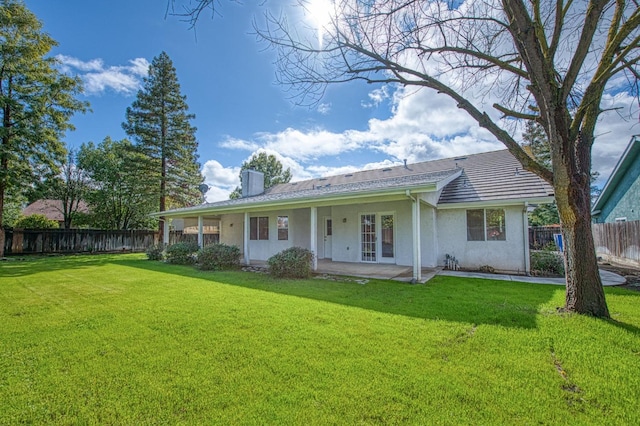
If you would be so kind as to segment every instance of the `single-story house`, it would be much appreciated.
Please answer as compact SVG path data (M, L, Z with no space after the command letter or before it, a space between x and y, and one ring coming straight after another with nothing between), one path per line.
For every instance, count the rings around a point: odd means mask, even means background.
M612 172L592 208L592 217L596 223L610 223L640 220L640 136L636 135L632 137L627 147Z
M44 215L47 219L57 221L60 227L64 227L63 205L63 201L59 199L39 199L25 207L22 211L22 216L29 216L35 214L39 214ZM90 211L88 206L85 201L80 200L78 203L78 207L77 211L83 213L89 213Z
M241 247L245 264L264 260L289 247L298 246L310 249L316 258L339 262L366 263L387 263L413 267L413 279L421 281L421 268L443 266L447 256L457 258L460 267L473 269L487 264L499 271L525 273L529 272L528 221L527 212L529 205L553 201L553 188L533 173L527 172L507 150L491 152L363 171L282 184L264 190L263 174L249 169L242 174L242 198L156 213L169 219L196 219L201 230L205 220L219 221L220 242ZM169 221L165 220L165 244L168 236Z

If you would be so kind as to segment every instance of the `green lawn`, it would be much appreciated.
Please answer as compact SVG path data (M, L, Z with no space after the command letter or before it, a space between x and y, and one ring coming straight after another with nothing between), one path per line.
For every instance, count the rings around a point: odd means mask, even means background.
M617 289L606 289L613 322L556 313L564 298L563 287L437 276L425 286L373 280L364 285L348 281L277 281L266 275L240 272L217 273L147 261L140 255L101 255L12 260L0 263L0 424L521 424L640 424L640 293Z

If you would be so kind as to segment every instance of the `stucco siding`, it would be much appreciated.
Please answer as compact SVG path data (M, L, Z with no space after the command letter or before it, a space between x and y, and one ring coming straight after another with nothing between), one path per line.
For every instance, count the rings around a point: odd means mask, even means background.
M608 223L616 222L616 218L624 218L628 221L640 220L640 156L637 156L608 199L602 209L600 216L604 219L600 221Z
M244 214L227 214L222 216L220 222L220 242L229 245L234 245L240 248L241 252L244 252L243 242Z
M421 262L423 267L436 267L438 263L437 227L437 217L435 209L422 203L421 208L421 223L420 227L421 231Z
M463 268L475 269L487 264L499 271L517 272L521 273L525 271L524 223L523 218L523 206L505 207L505 227L506 239L502 241L467 241L466 209L453 209L439 210L437 216L438 240L438 265L443 265L446 254L453 256L459 261L459 265Z
M361 262L360 239L360 214L375 214L375 215L394 213L395 264L410 266L412 262L412 251L413 243L412 230L411 201L405 201L373 203L355 205L333 206L331 215L333 222L332 253L333 260L349 262ZM378 256L379 261L385 260Z

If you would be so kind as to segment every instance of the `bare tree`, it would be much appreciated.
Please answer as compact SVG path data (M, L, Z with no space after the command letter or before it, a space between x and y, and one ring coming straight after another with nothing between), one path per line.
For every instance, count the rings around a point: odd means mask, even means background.
M267 12L264 24L256 25L257 34L277 51L278 80L293 89L301 104L318 102L329 84L360 80L370 83L394 83L431 89L447 96L505 145L527 170L535 173L553 185L566 243L566 310L601 317L610 317L599 275L591 229L590 202L591 151L596 121L603 110L601 103L606 88L611 87L638 95L640 24L639 3L635 0L490 0L444 1L394 0L380 1L334 0L319 38L312 36L305 29L290 23L286 14L277 15ZM513 122L532 119L543 127L550 142L552 168L548 169L527 154L514 138ZM200 0L192 11L201 13L217 4L214 0ZM299 7L310 8L314 0L301 1ZM485 109L488 100L494 108Z

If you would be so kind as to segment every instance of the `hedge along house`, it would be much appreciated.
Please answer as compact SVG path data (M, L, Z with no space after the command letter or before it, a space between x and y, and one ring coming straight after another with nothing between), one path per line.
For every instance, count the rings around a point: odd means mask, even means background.
M497 270L522 273L529 271L528 226L527 210L529 205L554 201L552 187L535 175L523 170L519 162L506 150L498 151L386 168L282 184L263 190L263 174L249 169L242 174L243 198L162 212L166 218L196 220L201 230L205 221L219 221L220 242L241 247L245 264L263 260L291 246L305 247L315 253L314 270L318 259L336 262L369 263L387 263L413 267L413 278L420 282L422 267L443 266L447 255L455 257L462 268L476 268L488 264Z

